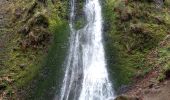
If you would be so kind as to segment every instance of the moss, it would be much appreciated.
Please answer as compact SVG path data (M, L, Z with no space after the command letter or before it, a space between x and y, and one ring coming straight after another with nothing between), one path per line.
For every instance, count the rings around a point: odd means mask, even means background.
M60 84L62 77L63 72L61 67L63 67L62 65L66 55L66 50L68 49L67 42L69 30L68 25L68 23L60 20L52 20L50 24L50 27L52 31L54 34L53 44L50 49L47 57L43 66L43 68L38 78L35 79L38 80L34 83L33 83L35 86L34 92L28 98L28 100L30 99L35 100L38 98L42 100L45 100L51 98L51 99L53 98L57 90L59 90L59 88L58 84ZM60 91L57 91L58 92Z
M105 37L107 38L105 44L106 42L106 53L108 58L109 70L114 81L116 89L117 88L118 89L121 85L126 84L126 85L132 82L132 78L140 76L141 77L148 73L153 67L155 65L149 65L148 63L147 56L149 52L157 47L160 42L164 39L169 31L169 20L167 10L170 8L166 6L167 4L161 9L159 9L159 13L154 3L150 2L140 1L136 1L132 0L128 2L126 2L118 0L106 0L103 4L103 10L105 22Z
M167 73L170 69L170 62L169 64L170 60L170 49L169 51L170 45L168 44L158 49L158 55L159 53L157 61L157 65L162 66L160 68L160 72L158 78L159 81L162 81L166 79L167 77Z
M25 0L27 1L20 0L16 0L11 7L12 7L13 17L12 15L11 21L13 25L11 33L12 33L7 41L7 44L5 44L5 53L6 58L4 62L4 66L0 73L0 78L2 78L4 83L5 83L7 88L5 90L6 96L10 99L23 98L23 89L30 92L34 90L29 86L33 80L40 79L41 74L43 73L46 68L51 71L56 71L51 74L47 77L54 77L47 81L42 84L38 84L39 88L38 86L34 91L38 91L36 96L42 96L45 89L48 89L55 84L54 80L58 78L55 77L61 72L57 72L57 67L53 65L62 65L63 58L64 54L59 51L64 47L64 43L67 39L68 34L67 11L67 1L58 1L55 3L47 2L48 7L39 3L35 0ZM17 94L21 92L20 96ZM19 31L23 29L25 31ZM63 53L64 51L66 49L63 49ZM61 58L62 60L57 60ZM28 92L26 94L30 95ZM26 87L29 87L27 90ZM53 42L52 44L52 40L54 40ZM51 48L49 51L49 47Z
M78 29L76 30L83 28L85 24L85 20L84 19L80 19L76 21L75 25L75 29Z
M64 7L66 3L62 4L61 5L62 2L59 3L59 4L55 5L54 5L50 3L47 5L49 5L49 9L53 9L49 15L49 27L50 33L53 33L52 44L49 49L48 54L44 60L43 59L44 63L41 64L41 70L39 70L37 77L36 76L33 82L32 80L32 83L29 83L33 86L29 87L28 91L30 91L29 95L28 93L26 99L30 100L36 100L37 98L42 100L51 99L55 96L56 90L59 90L59 86L57 85L61 82L62 82L61 77L63 73L62 67L65 58L68 45L67 40L68 42L69 32L69 25L66 18L65 13L64 17L60 16L61 13L63 13L62 11L58 10L58 6L64 5ZM63 8L66 9L68 8ZM31 84L35 84L33 85ZM58 92L60 91L57 91Z

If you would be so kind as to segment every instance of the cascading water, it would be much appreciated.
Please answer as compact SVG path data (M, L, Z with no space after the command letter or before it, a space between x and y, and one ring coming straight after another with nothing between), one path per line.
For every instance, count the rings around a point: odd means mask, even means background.
M112 88L112 86L108 78L108 74L107 72L105 58L104 49L102 41L102 22L101 7L99 1L100 0L86 0L84 8L86 20L87 20L87 23L85 27L79 30L74 29L75 7L75 2L76 1L72 0L71 3L70 25L71 32L69 53L67 59L66 66L66 70L61 91L60 100L109 100L109 98L114 98L114 94Z

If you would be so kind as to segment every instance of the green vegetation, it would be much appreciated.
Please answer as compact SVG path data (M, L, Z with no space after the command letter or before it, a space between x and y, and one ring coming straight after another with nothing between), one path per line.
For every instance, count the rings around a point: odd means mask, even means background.
M150 71L155 66L152 64L148 64L147 55L154 50L167 34L169 31L169 15L168 11L169 7L169 2L166 2L163 8L162 9L156 8L155 4L152 2L131 0L126 2L119 0L106 0L103 4L103 10L105 21L105 35L107 39L106 40L106 52L108 59L109 66L111 75L115 83L115 87L119 87L124 84L127 84L133 80L130 80L134 77L141 77Z
M68 25L69 6L68 1L54 0L15 0L8 7L11 15L9 25L8 33L0 33L0 36L4 36L9 37L4 42L4 49L0 56L3 55L2 60L0 57L0 85L2 92L5 96L4 98L11 99L15 99L21 97L25 97L29 100L36 100L37 98L43 100L51 99L59 88L60 83L63 75L63 63L68 47L69 26ZM170 32L170 0L165 0L163 8L157 8L154 2L148 2L148 0L129 0L125 3L124 0L106 0L102 2L103 7L104 25L106 52L110 75L114 83L115 88L118 89L123 85L131 84L133 77L139 78L144 76L151 70L157 67L160 69L158 80L161 81L167 78L167 74L170 70L170 55L169 36L167 36ZM75 22L75 28L79 29L85 26L85 19L83 13L83 1L78 1Z
M169 38L169 36L166 38L165 39L162 43L159 49L158 50L158 56L156 62L158 66L161 66L160 73L159 77L158 78L159 81L164 81L162 80L166 79L170 77L168 76L170 71L170 44L169 46L170 41L168 40Z
M59 21L59 20L53 20L51 23L52 24L51 29L52 27L52 33L53 31L54 35L53 43L50 50L49 49L48 55L43 64L43 68L41 74L40 72L38 79L37 77L35 83L33 82L35 89L34 87L32 95L27 99L30 100L36 100L36 98L38 98L42 100L46 100L51 98L51 100L56 92L56 91L56 90L59 90L58 84L62 84L59 82L62 82L63 70L62 66L63 64L64 59L66 56L66 52L68 48L68 46L67 42L69 30L68 25L68 23L60 20L60 25L57 21Z
M68 31L67 14L69 13L67 12L68 2L66 1L57 1L53 2L50 0L44 2L37 0L25 0L27 1L20 0L16 0L16 2L11 3L10 8L11 13L12 11L11 24L12 28L11 32L10 37L8 36L7 44L5 44L5 55L6 57L3 62L3 66L4 65L0 71L0 79L1 84L4 88L3 92L5 97L4 98L14 99L27 96L35 100L37 96L43 97L44 90L52 89L50 88L57 85L57 78L61 77L62 68L61 70L64 59L66 52L69 29ZM31 92L36 90L36 97L32 97ZM36 88L32 89L32 85L31 83L35 84ZM29 93L24 94L24 90L26 91L30 91L30 95ZM44 81L42 84L42 79ZM19 95L17 94L22 93ZM8 35L10 34L5 34Z

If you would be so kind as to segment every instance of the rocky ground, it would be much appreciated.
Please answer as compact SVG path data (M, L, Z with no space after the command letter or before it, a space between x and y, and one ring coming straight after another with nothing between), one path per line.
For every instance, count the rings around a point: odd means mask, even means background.
M139 100L169 100L170 94L170 80L166 80L162 82L156 82L153 76L154 76L154 74L156 73L152 72L148 75L147 75L145 79L139 80L134 84L134 87L133 85L129 91L128 89L128 93L127 91L126 95L139 98Z
M170 70L167 70L163 72L164 67L164 63L169 63L170 61L170 57L169 55L165 55L167 60L164 62L159 63L159 59L160 53L158 49L156 49L152 51L150 52L152 53L148 54L148 61L150 60L151 63L154 63L155 66L154 67L152 70L142 77L136 77L134 80L133 84L125 91L125 95L126 95L139 98L141 100L169 100L170 94ZM170 46L170 36L168 35L159 45L160 48L165 48ZM169 67L169 65L165 66L168 67ZM161 59L163 59L162 57Z

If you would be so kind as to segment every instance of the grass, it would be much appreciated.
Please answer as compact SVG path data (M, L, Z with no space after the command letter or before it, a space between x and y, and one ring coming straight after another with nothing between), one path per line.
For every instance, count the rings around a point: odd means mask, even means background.
M22 8L22 11L26 11L21 18L17 19L12 15L12 20L15 21L15 28L9 38L8 44L6 44L5 56L3 69L0 72L1 77L7 76L11 80L4 80L3 83L6 87L7 94L9 94L9 97L13 97L14 95L15 88L19 89L25 87L29 84L29 88L27 92L31 90L30 95L28 93L28 100L35 100L39 99L46 100L52 98L55 94L59 94L59 85L62 80L63 68L63 64L66 54L68 47L69 28L67 20L68 16L68 1L59 1L58 0L56 4L52 4L51 0L48 0L46 8L43 4L39 4L33 11L32 15L27 14L29 10L35 2L35 0L26 0L28 1L17 0L16 5L17 7ZM165 5L162 10L157 11L154 4L146 2L140 1L130 1L126 6L124 2L117 0L107 0L102 3L103 8L104 24L104 33L106 50L106 54L110 76L113 81L115 88L118 89L123 85L127 85L132 82L133 77L138 76L143 76L151 70L153 66L148 64L146 57L151 50L157 48L159 49L159 57L158 61L162 68L162 74L160 75L160 79L164 79L164 73L170 69L169 58L169 47L162 48L158 47L158 43L165 37L170 30L170 18L169 9L170 2L167 0ZM49 45L50 49L40 47L37 49L29 48L26 50L22 50L19 45L20 41L26 38L23 34L19 34L16 30L20 30L21 26L26 25L30 18L34 17L38 13L46 14L49 21L49 26L47 30L49 30L51 34L52 38L52 44L48 43L45 45ZM81 28L84 24L83 19L79 18L76 24L76 28ZM15 7L13 4L12 10L15 15ZM80 3L80 9L83 3ZM130 16L129 18L126 16Z
M31 95L26 99L31 100L35 100L39 99L44 100L48 99L53 98L55 94L60 94L55 90L59 90L59 83L60 85L62 81L63 71L64 66L63 68L64 61L66 57L68 46L69 28L68 23L66 20L60 19L57 15L53 14L50 19L50 24L49 28L53 34L53 42L48 53L48 55L44 61L44 62L42 65L42 69L37 78L35 78L36 82L31 84L34 84L35 88L31 91L33 91Z
M60 25L62 26L57 26L54 31L55 33L53 34L55 34L53 43L43 66L43 69L41 73L42 74L44 75L40 75L38 81L36 83L38 87L35 88L35 92L33 93L33 97L31 97L32 100L36 100L38 98L42 100L45 100L53 97L56 92L56 88L59 88L57 87L62 81L62 77L63 71L62 69L64 61L66 56L66 52L68 45L67 46L68 33L69 33L67 24L65 23L64 23Z
M22 89L24 89L29 86L28 92L27 92L29 96L29 92L36 91L35 93L36 96L31 98L35 100L37 96L38 97L41 98L44 96L44 90L49 89L51 90L51 86L56 86L57 82L56 80L61 77L60 75L62 71L62 63L64 62L65 54L67 46L68 34L69 33L67 19L66 21L67 9L67 2L65 1L57 1L56 5L49 2L47 3L48 7L44 7L43 5L39 4L38 5L35 9L32 9L34 13L31 14L33 15L28 14L28 11L33 4L34 4L35 0L31 0L19 2L19 0L18 1L14 3L16 4L11 6L13 14L15 14L15 10L21 8L22 13L21 17L15 20L15 15L11 16L11 21L15 21L15 26L11 31L12 33L7 41L7 44L5 44L5 58L3 58L4 64L3 68L0 72L0 78L4 78L3 83L4 83L6 87L5 91L6 95L9 99L14 99L18 98L17 95L17 90L24 92ZM43 15L44 13L46 18L47 18L49 22L49 26L45 29L50 36L50 40L54 40L52 41L45 41L45 46L41 45L38 45L37 48L31 47L31 46L25 49L22 49L20 44L22 40L30 39L25 36L22 31L22 33L18 32L22 27L30 23L34 18L39 13ZM34 89L31 88L32 82L34 83L35 80L36 82L38 87ZM32 30L34 33L34 29L41 29L41 22L37 24L37 26ZM44 34L43 31L39 30L37 34L39 35ZM48 78L44 77L47 73ZM53 91L52 89L53 93L55 93L54 89ZM42 84L42 80L44 81Z
M127 85L132 82L133 77L138 76L142 77L146 74L152 69L154 65L149 65L147 61L147 56L149 52L157 47L158 47L159 42L162 41L169 31L169 16L170 14L167 13L168 8L167 4L165 5L163 9L158 12L156 9L154 4L142 1L129 1L127 5L123 2L118 0L106 0L103 4L103 11L105 23L104 25L105 27L105 34L106 42L105 40L106 48L106 53L108 61L108 65L111 78L115 81L112 82L115 84L115 88L118 89L123 85ZM165 59L162 60L165 61Z
M165 80L166 78L166 72L170 70L170 45L169 44L163 47L158 49L158 55L159 53L158 57L157 62L160 67L161 65L161 70L159 74L158 80L161 81Z

